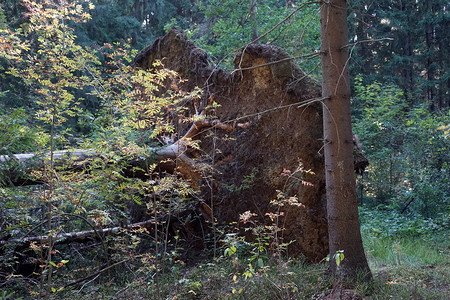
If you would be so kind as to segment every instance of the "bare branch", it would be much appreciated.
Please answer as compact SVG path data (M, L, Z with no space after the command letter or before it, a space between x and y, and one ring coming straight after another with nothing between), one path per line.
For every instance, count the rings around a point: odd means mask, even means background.
M52 241L56 242L64 240L82 240L91 237L96 236L100 238L100 234L105 235L112 235L117 233L123 229L127 229L146 228L163 219L166 216L160 216L157 220L153 219L128 225L129 226L124 227L120 226L107 228L103 229L96 229L84 231L67 233L59 234L52 237ZM0 241L0 245L3 245L13 243L21 243L23 244L33 242L38 242L45 243L49 240L49 236L44 235L42 236L38 236L21 238L17 238Z
M358 41L357 42L348 44L340 48L343 49L350 47L353 47L359 44L366 43L370 43L383 41L387 40L388 41L392 41L395 39L391 38L382 38L378 39L374 39Z
M306 58L311 59L316 57L320 55L322 53L318 52L314 52L316 53L311 53L306 55L302 55L298 56L285 58L280 60L274 61L259 65L250 67L234 69L231 73L232 74L237 71L249 70L258 68L270 65L276 64L287 61L302 58Z
M307 2L303 3L293 11L285 18L278 23L268 31L263 34L246 45L244 48L247 48L248 46L249 45L255 43L261 39L266 36L278 27L289 19L300 10L304 8L305 6L315 4L319 4L323 1L310 1L312 2Z

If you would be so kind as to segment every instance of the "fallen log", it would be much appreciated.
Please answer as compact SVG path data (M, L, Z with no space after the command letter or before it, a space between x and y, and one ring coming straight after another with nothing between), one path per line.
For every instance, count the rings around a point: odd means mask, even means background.
M23 153L25 154L1 155L0 158L0 171L6 171L13 166L18 166L27 169L37 169L42 168L50 158L50 153L41 154L31 153ZM71 150L58 150L53 153L54 166L57 167L68 165L72 166L77 163L83 163L90 159L94 158L101 157L102 153L93 150L77 149ZM172 159L180 158L184 159L183 153L187 146L180 143L175 143L161 149L150 149L150 153L155 153L155 160Z
M233 131L234 127L230 125L221 123L219 120L211 120L202 118L195 121L183 137L174 143L158 148L152 148L148 149L149 157L157 162L169 160L177 161L181 165L179 170L184 170L183 175L189 178L199 180L200 176L195 176L196 170L200 167L206 167L197 164L193 158L189 157L186 153L192 141L198 138L202 130L210 127L220 129L229 132ZM31 153L24 154L0 155L0 171L9 175L11 182L34 183L34 181L27 180L24 178L30 170L42 169L50 160L50 153L41 154ZM104 154L98 151L81 149L74 149L72 150L65 150L55 151L53 155L54 166L57 167L79 168L88 164L89 160L100 157ZM137 158L130 161L130 165L137 165L141 166L145 165L145 161L141 158ZM194 187L198 186L194 181L193 183Z
M83 241L89 238L102 238L106 236L116 234L120 231L125 229L126 230L144 228L149 228L155 224L155 222L159 222L167 216L162 216L156 219L154 218L144 221L131 224L127 226L118 226L107 228L100 228L91 230L76 232L64 233L53 236L51 236L52 242L56 243L64 241ZM9 239L0 241L0 245L13 244L11 243L24 244L28 244L32 242L38 242L44 244L49 241L49 235L40 235L42 236L37 236L18 238L9 238Z
M95 156L95 152L87 150L78 150L69 150L55 151L53 155L54 156L54 160L59 166L59 163L64 162L68 160L72 160L75 162L82 161ZM2 155L0 157L0 166L14 161L20 165L26 167L31 161L39 166L43 166L44 162L40 155L33 153L26 153L24 154Z

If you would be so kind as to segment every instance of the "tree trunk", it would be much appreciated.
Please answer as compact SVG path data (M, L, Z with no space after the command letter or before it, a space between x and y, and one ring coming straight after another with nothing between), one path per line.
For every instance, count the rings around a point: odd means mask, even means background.
M372 74L371 65L371 54L370 49L368 43L360 43L358 53L361 58L362 62L362 68L361 70L363 74L367 76ZM358 22L356 30L357 34L358 40L359 41L369 40L370 38L368 34L368 26L367 13L364 11L360 13Z
M259 36L258 28L257 25L256 21L257 7L257 0L251 0L250 5L250 19L252 23L252 40L256 40Z
M224 124L217 120L199 119L193 123L191 127L187 132L180 140L161 149L156 148L148 151L153 153L152 159L158 162L170 160L176 160L185 169L186 173L181 172L190 179L199 180L195 174L198 164L184 153L190 145L189 140L195 138L203 128L211 127L229 132L233 131L234 127L230 125ZM15 172L18 166L25 170L42 169L49 159L49 154L38 155L34 153L24 153L26 154L0 155L0 172L10 173L10 178L13 183L22 182L27 180L21 172ZM74 149L72 150L65 150L52 152L52 163L57 167L77 168L85 165L89 163L89 159L99 157L103 154L92 150ZM145 165L145 160L137 158L129 162L129 165ZM196 182L192 182L193 186L197 186Z
M346 4L346 0L332 0L327 3L321 3L321 43L323 80L322 85L322 96L326 99L323 104L323 113L324 135L326 189L329 236L330 262L329 269L338 282L353 282L357 278L357 274L361 271L365 273L367 279L372 278L363 248L358 215L358 207L356 191L352 151L353 147L350 110L350 89L348 71L348 42ZM334 256L336 252L342 250L345 256L341 263L337 266Z
M416 100L415 89L414 67L415 55L413 49L414 45L412 28L406 27L404 33L404 40L403 57L405 60L404 66L401 66L402 70L404 95L406 101L409 103L410 107L414 105ZM414 11L414 7L407 7L408 3L403 3L401 6L401 12L407 16L405 21L409 26L411 18L410 14Z

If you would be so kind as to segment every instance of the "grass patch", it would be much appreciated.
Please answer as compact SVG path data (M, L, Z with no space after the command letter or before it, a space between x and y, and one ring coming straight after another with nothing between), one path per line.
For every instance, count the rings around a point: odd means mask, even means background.
M164 272L159 279L159 291L161 299L315 299L327 294L333 285L323 275L326 265L310 265L301 260L276 261L274 260L268 261L266 266L253 271L251 275L244 276L248 269L243 260L237 259L220 258L188 267L182 267L175 271ZM118 285L114 283L102 284L98 282L87 287L80 293L79 290L63 291L59 293L60 297L69 299L107 299L111 298L118 299L157 299L157 285L155 279L150 277L142 278Z
M417 266L426 265L443 265L448 263L449 254L448 247L441 242L425 240L419 237L392 238L388 237L378 237L364 235L364 245L371 268L375 268L386 265L394 265L392 266L407 265Z
M361 209L361 229L363 241L370 267L374 276L374 281L370 287L364 287L360 290L367 294L367 299L450 299L449 287L450 267L450 244L448 238L448 219L424 219L416 217L408 217L391 210L373 210Z
M374 282L369 286L362 285L359 292L366 295L367 299L450 299L449 288L450 267L448 246L444 243L433 242L417 237L393 238L384 237L380 238L373 236L363 235L364 243L370 267L374 276Z

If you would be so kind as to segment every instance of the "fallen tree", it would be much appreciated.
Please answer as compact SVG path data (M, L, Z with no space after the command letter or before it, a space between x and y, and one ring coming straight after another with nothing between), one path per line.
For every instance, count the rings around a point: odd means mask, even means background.
M187 81L179 84L184 91L189 92L200 86L204 91L202 97L189 103L185 115L196 121L191 124L181 124L181 137L175 142L158 149L150 149L155 154L151 157L158 161L173 160L184 177L190 180L193 186L198 190L202 215L217 225L239 221L239 215L249 211L257 214L260 224L273 224L268 215L277 211L281 212L277 225L280 229L279 238L289 243L288 254L294 256L302 254L312 261L321 261L328 253L328 238L324 199L325 186L323 152L323 139L321 107L321 88L318 82L307 76L284 50L274 46L253 44L242 49L235 58L235 71L228 72L211 66L204 51L196 47L180 30L172 29L136 56L134 64L137 68L152 69L156 60L161 60L166 68L176 71ZM56 157L61 163L74 162L79 164L102 154L86 150L56 152ZM0 162L10 163L13 159L20 165L24 166L35 157L31 154L0 157ZM361 173L367 162L355 137L355 164ZM274 206L271 201L278 198L280 192L285 199L298 198L298 205ZM191 140L197 140L200 151L190 147ZM207 112L212 100L216 103L213 113ZM39 157L37 166L42 166L45 160ZM138 158L129 164L140 163Z
M274 225L270 217L278 211L282 214L275 225L279 227L278 237L289 244L287 251L289 255L296 256L302 254L312 261L321 261L328 253L328 238L324 196L325 189L321 95L321 85L302 71L293 59L282 49L272 45L250 44L240 50L235 57L235 68L231 73L209 65L207 53L194 45L181 31L172 28L165 36L158 39L150 46L139 53L134 60L135 68L152 69L155 61L161 60L165 68L176 71L186 81L181 88L188 93L198 86L204 90L203 97L197 102L192 103L188 114L206 110L212 97L217 104L213 115L224 124L243 124L229 131L211 129L198 135L200 154L195 160L213 166L212 177L203 176L200 187L200 197L212 208L210 214L217 224L226 224L239 221L240 215L248 211L258 214L257 221L263 225ZM366 167L367 161L355 137L355 164L359 173ZM280 195L285 199L298 198L299 205L274 206L272 201Z
M229 132L233 131L234 127L228 124L224 124L217 120L211 120L204 118L198 118L192 125L183 137L174 143L160 147L148 149L149 155L153 161L158 161L175 160L187 166L191 169L196 169L197 163L185 153L190 145L192 139L199 135L200 131L206 128L217 128ZM30 170L42 169L50 160L50 154L46 153L41 154L31 153L23 153L25 154L0 155L0 172L8 173L8 177L12 183L23 182L27 180L34 182L32 179L26 177ZM54 151L53 154L54 167L58 167L75 168L88 165L91 159L102 157L103 153L99 151L80 149L66 150ZM128 163L142 166L146 163L137 157ZM237 126L242 126L238 123Z
M214 130L212 135L203 134L199 146L206 155L203 160L214 166L213 180L203 181L201 197L213 208L212 214L219 225L239 221L239 215L247 211L258 213L261 224L270 224L266 214L277 209L269 203L277 197L277 190L284 191L287 197L296 195L304 207L292 207L285 209L283 237L285 241L296 240L291 244L288 253L292 255L304 254L312 260L319 260L326 256L328 246L326 222L322 201L324 188L323 161L321 154L322 123L318 103L308 103L309 99L320 99L320 85L302 72L289 57L285 51L273 46L251 45L236 56L235 65L238 70L230 73L209 65L205 51L196 47L181 31L171 30L167 35L159 39L151 46L143 50L135 59L135 66L145 69L151 68L154 61L161 60L166 68L174 70L187 80L183 87L187 92L198 86L204 89L203 99L194 105L201 110L206 107L212 95L218 104L214 114L224 123L244 122L250 125L228 133ZM298 181L292 181L286 187L286 179L280 176L284 169L296 170L301 162L305 170L311 169L315 174L302 174L303 180L312 184L307 186ZM265 64L283 60L281 63Z
M81 241L87 240L89 238L97 238L101 239L108 235L112 235L116 234L122 230L133 229L149 228L155 224L155 222L158 222L164 219L163 215L157 219L159 220L152 219L123 226L118 226L103 228L97 228L93 225L90 226L94 229L90 230L82 231L66 233L62 233L52 236L51 237L53 243L58 243L64 241L64 242ZM32 242L36 242L42 244L46 244L49 240L49 236L45 235L41 235L39 236L32 236L20 238L6 238L0 241L0 245L4 245L12 243L21 244L28 244Z

